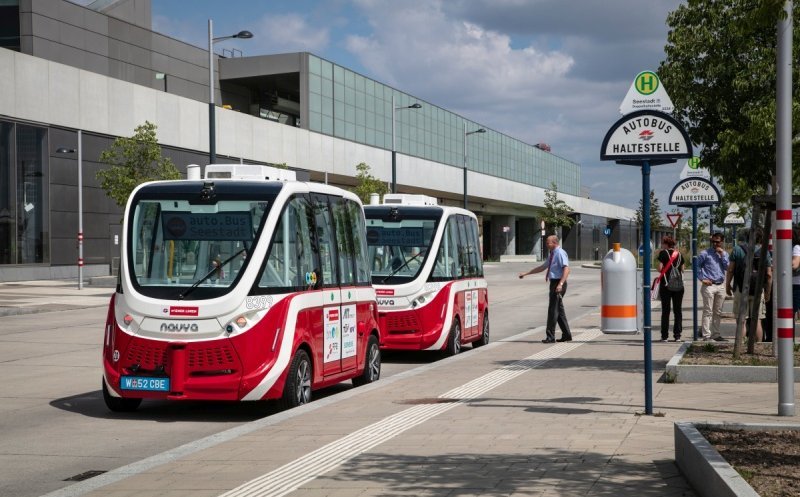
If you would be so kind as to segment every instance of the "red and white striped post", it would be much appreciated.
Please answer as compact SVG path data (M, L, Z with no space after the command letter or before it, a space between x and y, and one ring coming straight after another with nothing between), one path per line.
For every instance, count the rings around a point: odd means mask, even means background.
M791 256L792 252L792 86L792 23L793 4L792 0L787 0L784 5L787 14L785 19L778 20L777 27L778 42L777 46L776 143L776 176L777 180L776 203L776 251L775 264L777 271L777 336L778 360L779 416L793 416L795 411L794 402L794 355L793 351L794 333Z

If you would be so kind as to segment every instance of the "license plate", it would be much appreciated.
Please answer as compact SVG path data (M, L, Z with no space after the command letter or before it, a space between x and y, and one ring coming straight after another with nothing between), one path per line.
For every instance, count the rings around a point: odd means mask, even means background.
M126 390L151 391L160 391L169 392L169 378L161 377L144 377L122 376L120 380L120 385L121 389Z

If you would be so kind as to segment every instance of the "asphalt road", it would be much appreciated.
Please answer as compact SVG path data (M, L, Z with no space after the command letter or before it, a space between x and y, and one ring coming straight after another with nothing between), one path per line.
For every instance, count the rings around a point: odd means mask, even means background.
M277 412L271 403L144 402L137 412L128 414L112 413L105 407L100 390L100 357L105 308L89 309L0 317L0 478L0 496L27 497L38 496L72 484L66 479L91 471L107 471ZM546 324L547 286L542 273L519 280L517 274L530 268L531 264L487 264L485 271L489 285L491 340L497 341ZM600 300L599 270L574 267L565 300L568 316L575 317L596 310ZM391 353L384 356L382 376L387 377L439 359L442 355L434 353ZM315 398L333 395L353 387L347 382L322 392L315 392ZM358 402L357 396L347 402ZM470 354L467 346L463 353Z

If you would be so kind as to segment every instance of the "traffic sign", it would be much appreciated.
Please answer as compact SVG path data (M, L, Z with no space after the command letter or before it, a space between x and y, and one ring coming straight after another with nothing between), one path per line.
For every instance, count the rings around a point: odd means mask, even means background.
M603 232L606 237L610 237L612 233L612 229L611 226L607 225L604 229Z
M620 106L620 113L624 115L637 111L644 110L654 110L666 113L671 113L674 106L663 85L655 72L649 71L643 71L636 76Z
M740 216L736 213L730 213L723 219L723 224L727 226L744 226L745 222L744 218Z
M669 200L669 205L686 206L695 206L699 207L704 206L718 205L720 201L720 193L714 184L707 180L700 178L688 178L678 182L670 193Z
M667 217L672 227L675 228L679 222L682 217L682 213L668 213Z
M642 161L649 161L651 165L671 163L680 158L691 158L693 152L691 141L683 126L671 116L661 112L649 110L644 110L629 114L619 119L608 131L602 143L600 160L614 160L621 164L641 165Z

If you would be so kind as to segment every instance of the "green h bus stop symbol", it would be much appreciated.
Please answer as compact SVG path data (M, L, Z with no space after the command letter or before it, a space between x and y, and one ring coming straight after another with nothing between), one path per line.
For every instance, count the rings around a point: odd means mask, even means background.
M637 91L643 95L649 95L655 92L659 86L659 79L655 73L649 71L645 71L636 76L634 84Z

